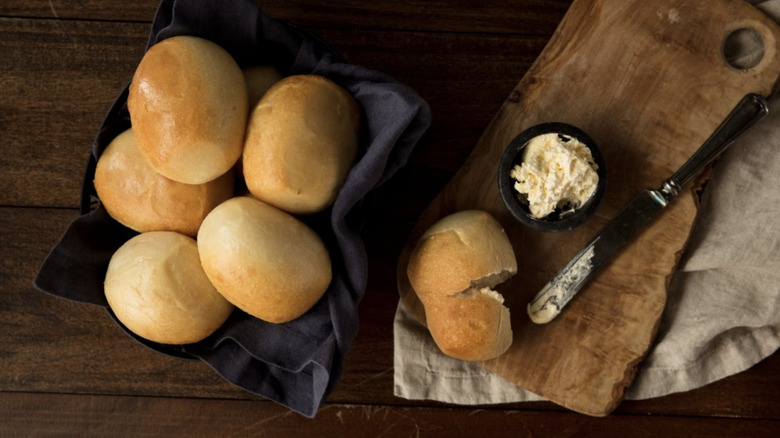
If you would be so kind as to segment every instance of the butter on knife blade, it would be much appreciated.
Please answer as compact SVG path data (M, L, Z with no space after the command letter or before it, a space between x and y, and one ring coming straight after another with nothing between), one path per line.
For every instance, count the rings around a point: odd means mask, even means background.
M761 96L754 94L747 94L709 138L679 170L662 184L661 188L654 190L646 190L639 194L552 278L527 306L528 315L534 323L544 324L553 320L593 275L615 255L662 211L679 192L681 188L719 155L739 136L766 116L769 110L767 101Z
M587 279L593 267L592 260L595 253L595 241L579 252L542 290L528 306L528 313L533 322L539 324L544 324L551 321L573 297Z

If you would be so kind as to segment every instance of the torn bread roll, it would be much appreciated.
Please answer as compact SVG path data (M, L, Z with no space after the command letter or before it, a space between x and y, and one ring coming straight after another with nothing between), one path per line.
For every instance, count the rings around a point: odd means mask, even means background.
M229 53L212 41L192 36L174 36L157 43L148 50L137 67L130 86L127 103L133 127L141 152L155 170L172 180L188 184L201 184L221 176L234 166L241 154L249 108L247 85L241 70Z
M517 264L512 245L500 224L488 212L477 210L465 210L446 216L434 224L424 233L411 254L407 268L407 273L412 287L424 306L428 328L435 342L444 354L458 359L470 361L484 361L500 356L508 349L512 342L512 333L509 309L503 305L503 296L491 289L517 273Z
M142 156L132 130L128 129L113 139L100 156L97 162L94 180L94 185L99 198L111 217L127 227L139 232L158 231L175 231L189 236L195 237L204 218L213 208L233 196L235 177L232 169L223 175L204 184L192 185L173 181L156 172Z

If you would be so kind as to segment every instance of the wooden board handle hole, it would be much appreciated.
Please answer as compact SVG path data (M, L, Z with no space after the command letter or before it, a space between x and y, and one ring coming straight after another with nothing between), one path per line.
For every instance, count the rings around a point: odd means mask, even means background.
M732 67L741 70L747 70L757 66L764 58L766 49L764 40L760 34L755 30L750 28L740 28L730 33L726 38L723 45L723 56L727 63Z

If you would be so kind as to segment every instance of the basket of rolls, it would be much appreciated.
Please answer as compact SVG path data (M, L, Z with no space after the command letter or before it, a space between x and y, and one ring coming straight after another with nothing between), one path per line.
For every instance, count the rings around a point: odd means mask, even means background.
M291 24L266 16L254 1L163 0L155 16L147 49L128 84L110 108L92 146L83 189L80 216L74 220L43 263L34 283L39 290L68 299L105 307L109 316L131 337L162 354L207 362L221 377L235 385L312 418L339 380L346 354L358 330L357 306L366 287L367 258L360 235L362 200L400 168L431 121L428 105L412 90L385 74L348 63L321 39Z

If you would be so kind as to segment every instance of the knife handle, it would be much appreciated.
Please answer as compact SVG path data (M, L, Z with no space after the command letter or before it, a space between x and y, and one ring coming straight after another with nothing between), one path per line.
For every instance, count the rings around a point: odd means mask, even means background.
M714 132L677 172L664 182L660 191L667 200L677 195L682 187L698 174L706 166L716 158L738 137L745 131L764 118L769 112L768 102L764 97L750 93L743 98Z

